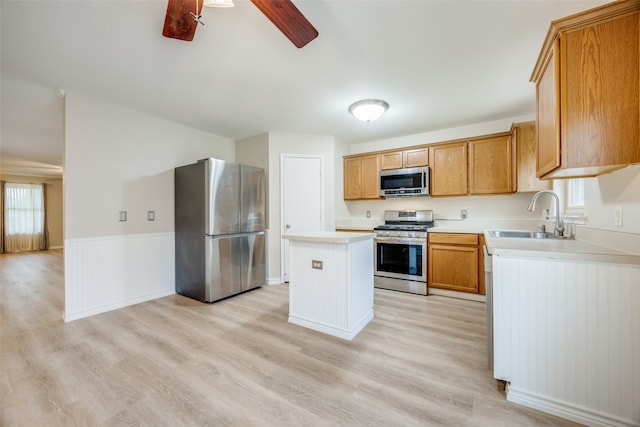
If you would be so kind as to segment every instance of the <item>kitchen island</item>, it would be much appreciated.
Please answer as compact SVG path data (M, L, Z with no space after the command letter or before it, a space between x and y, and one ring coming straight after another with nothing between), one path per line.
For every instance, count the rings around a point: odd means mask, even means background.
M283 235L290 241L289 294L289 322L301 326L348 340L352 340L373 319L373 239L375 235L371 233L339 232L314 232L310 233Z

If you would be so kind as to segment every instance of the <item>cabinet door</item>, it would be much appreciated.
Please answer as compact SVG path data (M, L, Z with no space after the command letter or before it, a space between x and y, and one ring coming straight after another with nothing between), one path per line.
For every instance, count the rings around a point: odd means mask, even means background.
M455 143L429 147L429 161L431 168L430 194L433 196L442 196L463 195L467 195L467 143Z
M609 20L573 31L562 32L560 36L560 79L561 97L560 126L562 146L561 151L561 163L563 168L584 169L587 175L598 172L608 165L622 165L640 162L640 123L639 116L640 56L639 17L637 13Z
M560 165L560 147L559 128L558 105L559 101L558 96L558 80L556 76L557 61L556 56L557 44L556 48L551 50L546 64L542 73L541 77L536 86L537 96L537 119L536 124L537 146L537 176L541 177L559 167Z
M469 141L469 194L491 194L512 193L513 189L512 180L513 180L512 151L512 142L510 134L503 136L486 139Z
M418 149L406 150L404 153L404 167L408 168L428 166L428 147Z
M381 166L382 170L398 169L403 167L403 152L399 151L400 152L383 153L381 156Z
M512 136L515 143L516 159L516 192L535 192L548 189L550 188L550 181L546 180L541 180L536 177L536 150L535 123L523 124L514 126Z
M351 200L360 199L362 194L362 157L354 157L352 158L345 158L343 163L344 167L344 200Z
M379 182L380 160L380 155L370 155L362 157L362 198L367 199L379 199Z
M429 277L428 286L436 288L476 293L479 292L479 247L454 246L435 244L428 247L429 259Z

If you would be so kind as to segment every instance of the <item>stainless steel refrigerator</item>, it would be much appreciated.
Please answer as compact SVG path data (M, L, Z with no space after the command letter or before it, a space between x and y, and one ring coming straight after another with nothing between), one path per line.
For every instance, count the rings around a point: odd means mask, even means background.
M212 302L264 285L266 276L265 247L265 174L263 169L209 158L193 164L175 168L175 219L176 293L205 302Z

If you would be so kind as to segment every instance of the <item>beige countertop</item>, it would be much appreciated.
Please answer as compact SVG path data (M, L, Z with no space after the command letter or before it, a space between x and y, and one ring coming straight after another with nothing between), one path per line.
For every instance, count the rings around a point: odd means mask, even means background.
M612 233L604 231L585 230L581 233L577 233L577 239L538 239L516 238L493 238L488 236L487 230L522 230L537 231L537 220L522 220L515 218L496 218L498 219L462 220L448 220L436 219L435 227L429 228L429 233L461 233L484 234L487 248L490 254L508 256L532 257L552 259L567 259L600 262L632 264L640 265L640 255L637 236ZM375 225L382 224L384 220L372 218L363 220L344 220L336 223L336 229L371 231ZM357 236L362 233L350 232L343 233ZM603 246L600 242L618 249ZM621 245L622 240L627 243ZM374 234L364 233L372 236Z
M287 234L282 236L282 238L294 241L304 241L322 243L347 244L365 240L373 239L376 235L372 233L340 232L322 231L320 232L313 232L294 234Z
M493 238L485 231L485 240L488 252L493 255L504 256L533 257L539 258L554 259L579 260L593 262L620 263L640 265L640 256L602 246L589 242L577 239L543 239L521 238Z

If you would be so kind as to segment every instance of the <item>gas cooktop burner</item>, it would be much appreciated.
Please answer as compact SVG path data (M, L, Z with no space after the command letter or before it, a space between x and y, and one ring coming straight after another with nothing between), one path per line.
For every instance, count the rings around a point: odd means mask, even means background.
M414 231L425 231L429 228L434 226L432 222L428 224L415 225L395 224L387 224L376 226L373 230L391 230Z
M374 230L387 230L410 231L427 231L427 229L434 226L433 213L431 210L401 211L393 210L384 212L385 224L375 227Z

